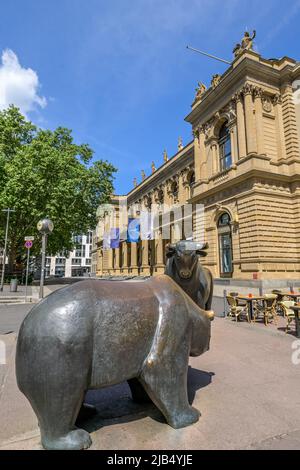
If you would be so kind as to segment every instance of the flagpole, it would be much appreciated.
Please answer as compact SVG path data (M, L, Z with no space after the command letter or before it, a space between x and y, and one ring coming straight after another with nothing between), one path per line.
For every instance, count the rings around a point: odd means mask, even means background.
M220 58L205 52L199 50L191 47L189 46L187 46L187 50L188 49L195 52L199 53L210 58L214 59L223 63L225 63L231 65L231 62L227 61L228 60L222 59Z

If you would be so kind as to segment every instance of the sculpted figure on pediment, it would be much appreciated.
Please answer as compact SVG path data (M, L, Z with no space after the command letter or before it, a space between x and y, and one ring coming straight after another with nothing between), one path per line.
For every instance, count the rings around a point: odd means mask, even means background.
M207 87L202 82L198 82L198 87L195 89L196 93L195 99L193 103L194 104L202 100L203 96L206 92L207 91Z
M252 36L250 36L250 34L247 30L244 34L244 38L243 36L241 43L236 44L236 45L233 51L235 58L239 56L244 50L253 50L253 42L256 36L256 32L254 29Z

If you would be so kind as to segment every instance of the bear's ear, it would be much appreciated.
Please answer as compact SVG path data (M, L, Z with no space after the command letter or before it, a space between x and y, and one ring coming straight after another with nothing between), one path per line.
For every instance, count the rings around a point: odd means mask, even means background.
M171 258L175 253L176 249L174 248L176 248L174 244L167 244L166 247L166 256L167 258Z

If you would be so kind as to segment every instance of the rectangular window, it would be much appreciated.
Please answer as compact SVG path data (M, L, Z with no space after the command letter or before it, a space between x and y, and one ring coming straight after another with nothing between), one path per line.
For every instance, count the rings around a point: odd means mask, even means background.
M55 276L60 277L64 277L65 275L65 269L64 267L56 266L55 269Z
M223 125L220 131L219 146L219 155L220 167L220 171L224 171L230 168L232 164L231 145L231 141L230 132L227 126Z
M232 265L232 256L231 239L231 235L229 234L224 234L226 233L219 235L220 255L220 265L221 275L229 275L231 274L233 270Z
M82 243L82 235L77 235L73 237L73 240L76 245L81 245Z
M72 258L72 262L71 260L72 265L77 265L81 266L81 258Z

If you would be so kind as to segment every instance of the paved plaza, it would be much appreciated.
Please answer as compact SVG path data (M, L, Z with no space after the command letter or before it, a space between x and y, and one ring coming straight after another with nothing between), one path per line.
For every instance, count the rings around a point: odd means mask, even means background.
M125 449L160 449L171 450L200 449L300 449L300 366L292 363L292 346L296 339L293 334L285 334L281 327L270 326L266 327L261 324L236 323L230 319L216 318L212 325L211 351L198 358L191 358L188 378L190 402L201 411L202 416L197 424L181 430L175 430L166 425L160 412L152 405L137 405L132 402L129 389L126 383L108 389L88 392L87 401L97 406L98 415L82 425L92 433L93 442L92 449L120 450ZM40 449L39 432L36 419L26 399L17 389L14 371L14 354L18 327L31 305L9 306L1 305L0 310L1 339L7 346L7 364L0 366L0 413L1 417L0 438L0 449Z

